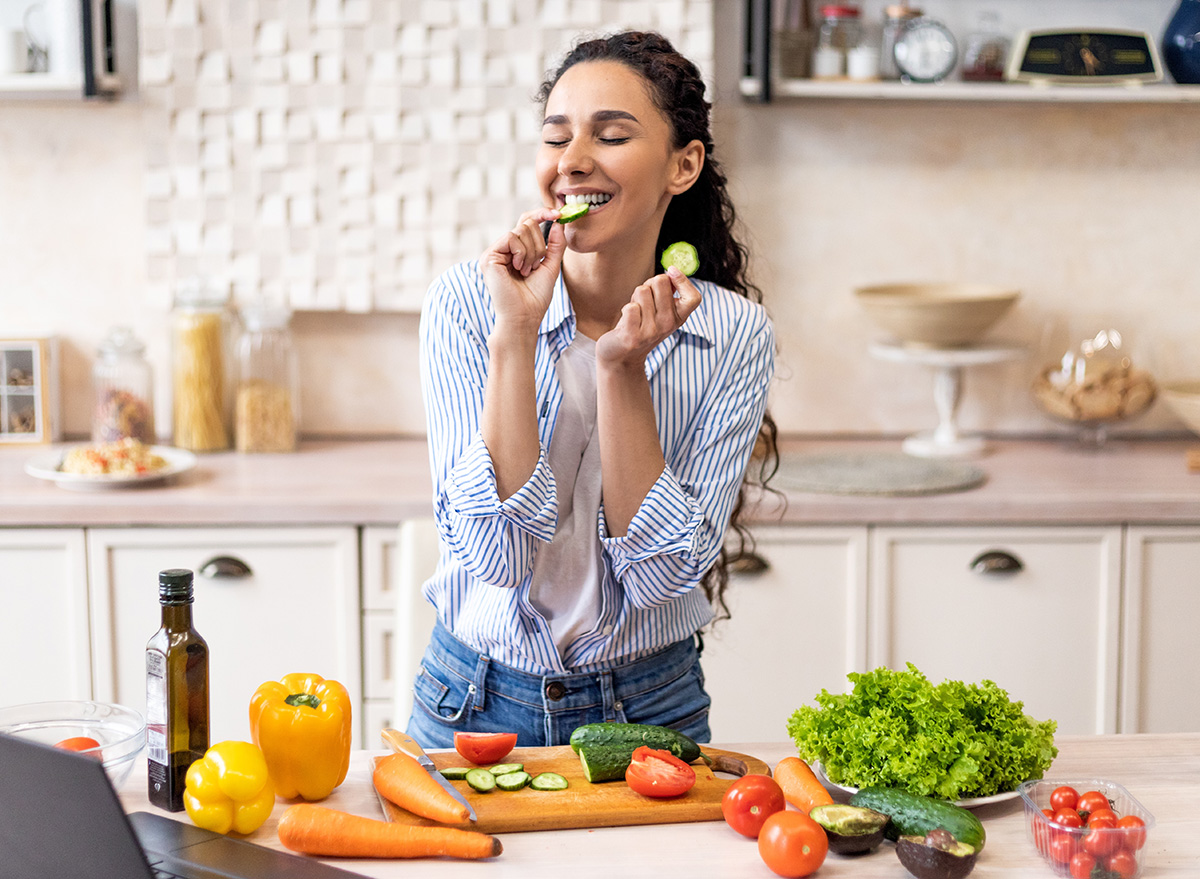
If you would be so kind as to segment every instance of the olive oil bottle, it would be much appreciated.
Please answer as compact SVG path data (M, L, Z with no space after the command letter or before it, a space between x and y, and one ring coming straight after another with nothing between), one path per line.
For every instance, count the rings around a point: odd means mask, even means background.
M193 762L203 757L209 746L209 684L207 644L192 625L193 571L185 569L168 569L159 573L159 596L162 626L148 642L146 650L148 777L148 794L151 804L169 811L182 811L186 773Z

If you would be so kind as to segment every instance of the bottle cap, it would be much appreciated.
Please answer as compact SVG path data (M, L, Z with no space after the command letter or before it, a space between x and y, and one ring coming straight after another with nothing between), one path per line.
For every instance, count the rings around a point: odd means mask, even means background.
M167 605L177 605L188 604L193 601L193 572L188 569L168 569L159 572L159 596L160 604Z

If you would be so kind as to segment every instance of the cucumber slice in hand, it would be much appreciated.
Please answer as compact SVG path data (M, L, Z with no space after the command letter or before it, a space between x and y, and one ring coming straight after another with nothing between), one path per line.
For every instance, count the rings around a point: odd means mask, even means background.
M559 216L556 222L563 224L569 223L587 214L590 206L588 202L576 202L564 206L559 212Z
M680 241L670 245L663 251L661 262L664 270L674 266L688 276L695 274L699 267L698 253L695 247L688 242Z

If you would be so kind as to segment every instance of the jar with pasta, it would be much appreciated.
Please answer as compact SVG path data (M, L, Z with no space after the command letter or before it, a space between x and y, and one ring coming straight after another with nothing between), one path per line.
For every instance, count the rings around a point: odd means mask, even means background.
M237 450L244 452L292 452L296 446L299 413L298 370L290 326L290 313L286 309L264 305L250 305L242 308L243 331L237 347L237 381L235 431Z
M176 447L199 452L224 450L230 447L230 418L229 391L230 371L229 340L232 315L227 306L227 297L202 287L189 287L177 293L172 318L172 380L173 442Z
M155 437L152 369L144 356L145 346L128 326L114 326L108 333L98 348L92 371L94 399L92 426L92 440L96 443L116 442L125 439L134 439L146 444L154 444Z

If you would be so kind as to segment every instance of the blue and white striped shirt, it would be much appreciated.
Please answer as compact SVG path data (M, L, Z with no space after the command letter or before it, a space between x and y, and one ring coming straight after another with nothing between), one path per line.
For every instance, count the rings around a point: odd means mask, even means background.
M493 467L480 430L494 310L476 261L450 268L432 284L423 306L420 333L422 390L426 407L436 523L441 541L439 566L423 589L447 629L459 640L502 663L535 674L594 671L658 651L693 634L711 620L714 613L699 584L716 559L764 413L774 366L774 328L763 307L715 284L698 280L703 300L682 327L652 350L646 365L666 466L622 537L608 536L602 508L596 523L605 561L600 618L594 630L577 638L560 657L548 621L530 604L529 589L534 557L556 532L556 490L546 451L552 441L562 397L555 366L576 333L573 310L561 275L540 329L534 361L541 454L529 481L509 498L499 500Z

